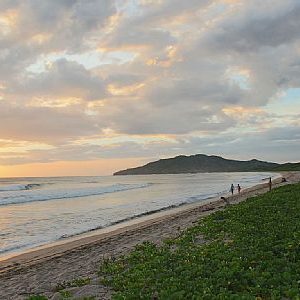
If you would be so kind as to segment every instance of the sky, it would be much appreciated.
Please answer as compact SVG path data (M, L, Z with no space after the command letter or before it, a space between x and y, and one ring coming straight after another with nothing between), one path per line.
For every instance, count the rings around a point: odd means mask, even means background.
M0 177L24 176L108 175L117 170L140 165L161 158L201 153L243 160L255 158L275 162L300 162L300 0L100 0L0 0Z

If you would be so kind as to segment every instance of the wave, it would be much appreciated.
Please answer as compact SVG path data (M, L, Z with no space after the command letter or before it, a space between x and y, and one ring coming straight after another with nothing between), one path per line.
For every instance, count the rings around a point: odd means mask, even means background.
M223 194L227 192L224 190L220 192L211 193L207 194L202 194L188 197L185 203L193 203L198 201L205 200L209 199L214 198Z
M13 195L10 194L5 197L0 197L0 206L6 205L17 204L32 202L53 200L73 198L92 196L129 190L136 189L145 188L150 186L153 184L147 183L143 184L116 184L108 186L104 186L91 188L78 188L68 189L46 190L34 190L33 187L20 189L10 190L8 191L20 191L20 192ZM26 193L22 191L27 189Z
M14 184L2 186L0 186L0 192L11 191L16 191L29 190L40 187L42 184L33 183L31 184Z
M87 233L106 228L111 226L116 225L140 218L146 216L165 211L176 208L196 202L201 201L212 199L220 195L225 192L217 192L219 193L206 194L202 194L197 196L189 197L184 201L179 203L167 205L156 209L150 210L145 211L128 217L107 223L106 225L94 227L94 228L78 232L79 233L70 234L66 234L62 235L59 239L64 239L81 235Z
M153 214L182 206L188 204L188 202L181 202L183 203L175 204L156 209L139 213L125 218L110 222L103 226L98 226L94 228L78 232L79 233L70 234L66 234L62 235L59 239L63 239L72 237L77 236L82 234L92 232L101 229L105 228L122 223L124 223L141 217Z

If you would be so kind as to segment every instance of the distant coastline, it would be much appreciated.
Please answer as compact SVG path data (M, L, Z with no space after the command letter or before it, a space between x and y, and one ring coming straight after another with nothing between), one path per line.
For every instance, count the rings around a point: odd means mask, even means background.
M118 171L113 174L114 176L119 175L133 175L168 174L198 173L223 172L262 172L266 171L270 172L291 171L300 171L300 162L296 163L286 163L282 164L271 162L262 161L255 159L243 161L227 159L219 156L210 156L203 154L195 154L197 155L186 156L182 155L171 158L158 160L139 167Z

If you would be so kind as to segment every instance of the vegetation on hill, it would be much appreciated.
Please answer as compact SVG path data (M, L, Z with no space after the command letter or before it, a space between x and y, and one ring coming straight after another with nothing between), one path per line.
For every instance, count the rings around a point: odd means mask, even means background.
M114 261L106 261L101 267L100 273L105 283L113 287L116 292L112 299L300 299L300 184L282 187L260 196L252 198L235 206L231 206L202 219L194 226L183 232L180 237L168 240L160 246L147 242L137 246L130 254Z
M289 163L281 165L276 163L266 162L254 159L247 161L230 160L217 156L209 156L202 154L196 154L198 155L186 156L179 156L167 159L163 159L153 162L151 162L143 166L115 172L114 175L131 175L154 174L169 174L190 173L213 172L240 172L263 171L279 171L300 170L300 163L296 164Z
M276 171L300 171L300 163L286 163L281 165L280 165L274 168L273 170Z

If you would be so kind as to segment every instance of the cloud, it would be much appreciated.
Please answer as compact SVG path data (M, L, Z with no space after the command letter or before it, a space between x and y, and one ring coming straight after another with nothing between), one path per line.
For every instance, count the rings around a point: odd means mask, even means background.
M185 101L179 102L173 105L169 105L164 107L160 106L155 106L146 102L141 103L123 100L123 103L114 104L113 109L109 105L106 112L105 108L101 109L107 117L109 127L120 133L133 134L183 134L195 131L208 132L216 132L225 130L232 126L233 126L234 120L220 111L213 111L213 109L209 107L206 108L199 105L199 107L193 104L185 103Z
M45 72L41 74L37 74L29 77L21 78L19 82L14 84L10 89L11 94L17 94L44 97L42 96L61 97L73 97L82 98L86 100L98 100L105 97L106 93L103 79L99 76L92 74L91 71L86 70L83 66L75 62L68 61L65 59L60 59L51 64Z
M82 140L72 141L48 148L41 145L30 151L24 151L21 143L19 153L17 145L10 145L17 147L13 153L0 153L0 163L4 165L7 164L19 164L62 161L90 161L102 159L116 159L131 158L144 157L146 162L156 160L160 158L174 156L182 154L188 155L200 153L204 153L210 155L219 155L231 159L249 160L255 158L266 161L281 162L299 162L298 150L300 146L300 136L299 138L300 127L291 126L284 128L274 128L257 133L254 132L245 134L222 133L221 135L200 137L196 135L182 136L175 136L171 139L165 139L161 138L155 142L149 140L144 142L132 141L116 142L115 140L105 145L98 145ZM285 157L280 153L285 151Z
M107 0L91 0L87 2L82 0L64 0L42 1L34 0L20 1L15 2L9 8L14 10L17 14L16 23L13 29L13 33L16 38L24 40L30 43L34 43L34 37L39 34L46 34L50 36L45 43L44 52L47 46L51 50L67 50L71 52L77 51L87 47L86 43L92 34L104 27L109 18L116 13L115 1ZM4 7L8 7L4 3Z
M96 122L93 118L83 114L80 110L74 111L41 107L17 107L0 102L0 139L27 141L41 141L51 143L56 143L76 137L95 134L99 131L98 125L99 121Z
M294 162L299 162L298 150L300 146L300 139L299 134L300 130L300 126L289 126L285 127L276 127L260 131L259 132L255 131L246 133L233 131L221 134L217 136L209 136L204 137L192 136L182 139L177 146L179 148L178 153L183 153L187 154L194 153L202 153L219 155L227 158L247 160L254 158L267 161L281 162L285 162L289 161Z
M267 47L277 47L284 44L299 40L299 34L298 30L300 23L300 3L294 0L280 1L264 1L264 4L257 0L253 1L245 2L235 10L227 17L216 24L218 26L207 38L216 49L223 49L235 51L243 53L246 52L257 52L260 48ZM259 10L257 9L259 5Z
M117 13L114 0L92 0L87 2L82 0L61 0L45 1L29 0L25 1L17 0L15 1L1 1L0 19L2 18L7 26L7 30L2 35L0 41L0 62L1 66L0 73L0 79L15 76L19 73L23 73L27 67L37 61L40 56L55 52L79 53L90 49L94 47L92 40L101 38L101 35L109 21L111 17Z
M100 0L7 1L3 0L0 4L0 75L0 139L17 141L32 141L61 146L50 153L45 150L29 150L25 158L20 154L15 161L39 161L73 159L96 159L100 157L127 157L139 156L156 157L158 153L164 156L176 154L201 152L233 155L271 157L279 159L286 153L295 159L293 152L299 145L297 121L290 115L282 115L279 110L268 111L267 104L280 97L283 92L300 87L300 5L298 0L235 1L207 0L140 0L136 1ZM87 138L101 138L105 132L112 132L120 139L121 143L111 142L111 148L80 143ZM153 144L135 142L133 136L145 137L163 135L172 136L173 142ZM90 52L99 53L96 60L90 57L92 67L86 68L83 60ZM123 135L132 136L132 141L121 142ZM76 62L71 60L70 53L76 55ZM7 156L1 161L14 161ZM46 64L42 67L38 64L41 60ZM118 58L108 60L111 55Z
M291 0L287 1L264 1L264 3L257 1L243 1L240 6L233 4L233 9L217 20L210 30L207 30L199 41L197 48L203 49L204 53L213 55L213 52L221 60L226 57L228 66L237 66L248 70L250 75L249 82L250 90L248 96L248 104L261 105L265 104L279 91L299 84L294 82L298 78L299 72L297 61L299 61L299 52L300 38L298 30L300 17L300 6L299 1Z

